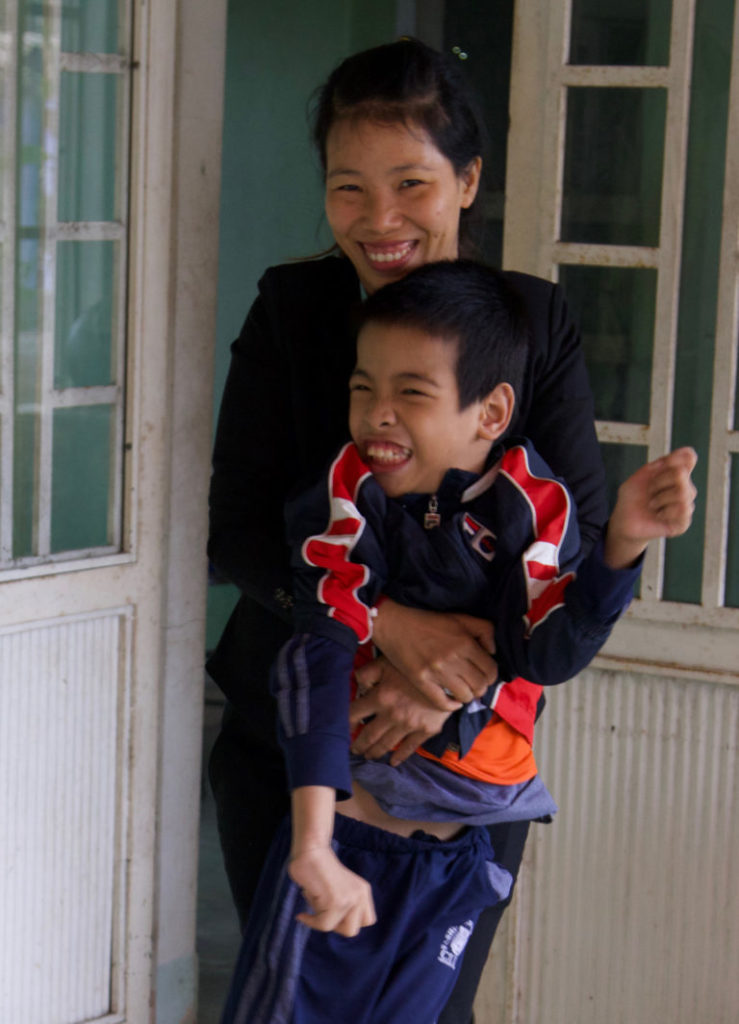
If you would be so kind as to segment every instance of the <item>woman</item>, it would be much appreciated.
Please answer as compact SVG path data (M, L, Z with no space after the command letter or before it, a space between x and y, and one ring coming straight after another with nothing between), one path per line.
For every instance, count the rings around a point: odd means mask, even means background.
M210 765L228 874L243 922L267 849L288 804L284 770L275 737L275 712L267 689L268 667L290 632L290 576L281 512L286 496L315 477L346 436L348 379L354 362L353 311L360 298L426 262L470 253L468 221L475 208L482 164L482 131L458 64L414 40L405 40L351 56L335 70L320 93L313 133L324 171L326 215L338 247L338 255L269 269L261 280L259 295L235 344L222 404L214 453L209 554L215 564L243 593L208 668L230 701ZM374 635L385 657L364 670L369 693L356 702L355 717L376 716L361 734L357 751L373 758L395 747L398 760L438 729L438 709L451 710L495 677L491 624L409 609L384 601L378 611ZM557 286L512 272L506 276L528 305L533 335L533 353L513 430L527 435L575 494L584 543L593 543L605 518L603 471L594 431L592 402L577 334ZM497 907L477 928L469 945L460 981L441 1021L467 1024L480 975L500 912ZM516 876L527 826L496 827L491 836L499 860Z

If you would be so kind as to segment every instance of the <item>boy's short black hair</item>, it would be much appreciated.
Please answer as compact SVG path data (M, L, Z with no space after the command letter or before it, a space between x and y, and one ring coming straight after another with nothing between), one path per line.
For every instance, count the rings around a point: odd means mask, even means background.
M500 272L473 261L457 260L425 264L404 277L377 290L364 301L359 317L359 329L369 323L413 327L458 344L456 370L460 411L485 396L499 384L505 382L510 384L517 399L521 391L530 348L528 320L523 300L508 284Z

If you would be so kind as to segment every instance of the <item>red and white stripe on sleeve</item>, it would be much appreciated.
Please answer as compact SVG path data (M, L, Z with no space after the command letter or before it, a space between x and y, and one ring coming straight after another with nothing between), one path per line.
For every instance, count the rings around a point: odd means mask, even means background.
M357 495L363 481L370 475L370 471L362 461L354 444L348 443L340 452L331 467L328 477L329 521L324 533L307 538L300 551L306 564L326 570L317 586L317 600L328 607L328 615L353 629L361 643L370 639L372 632L371 609L360 598L358 592L369 578L369 569L364 565L351 561L351 555L364 529L365 520L356 506Z
M572 511L571 499L565 487L549 477L538 477L531 470L527 450L520 445L507 450L500 467L500 473L506 476L526 501L530 510L535 540L522 555L522 566L525 578L528 603L528 611L525 617L529 634L557 608L562 606L567 585L574 577L574 572L559 576L560 553L568 528Z

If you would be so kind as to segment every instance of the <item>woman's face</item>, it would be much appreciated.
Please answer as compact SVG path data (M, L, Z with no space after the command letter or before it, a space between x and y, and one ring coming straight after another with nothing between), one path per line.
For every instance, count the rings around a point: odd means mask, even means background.
M428 262L457 258L460 212L474 201L479 181L482 160L478 157L459 175L424 130L413 125L389 124L343 119L335 123L328 134L325 205L327 218L337 244L353 264L366 291L370 293L388 282L399 279L412 269Z

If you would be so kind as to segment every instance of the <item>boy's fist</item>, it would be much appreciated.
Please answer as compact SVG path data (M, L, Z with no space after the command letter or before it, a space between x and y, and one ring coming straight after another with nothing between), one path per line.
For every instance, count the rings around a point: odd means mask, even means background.
M685 532L691 524L697 491L691 479L691 473L697 462L696 451L684 446L641 467L619 487L617 502L608 525L605 548L605 560L613 568L623 568L635 561L643 551L649 540L665 537L675 537Z

